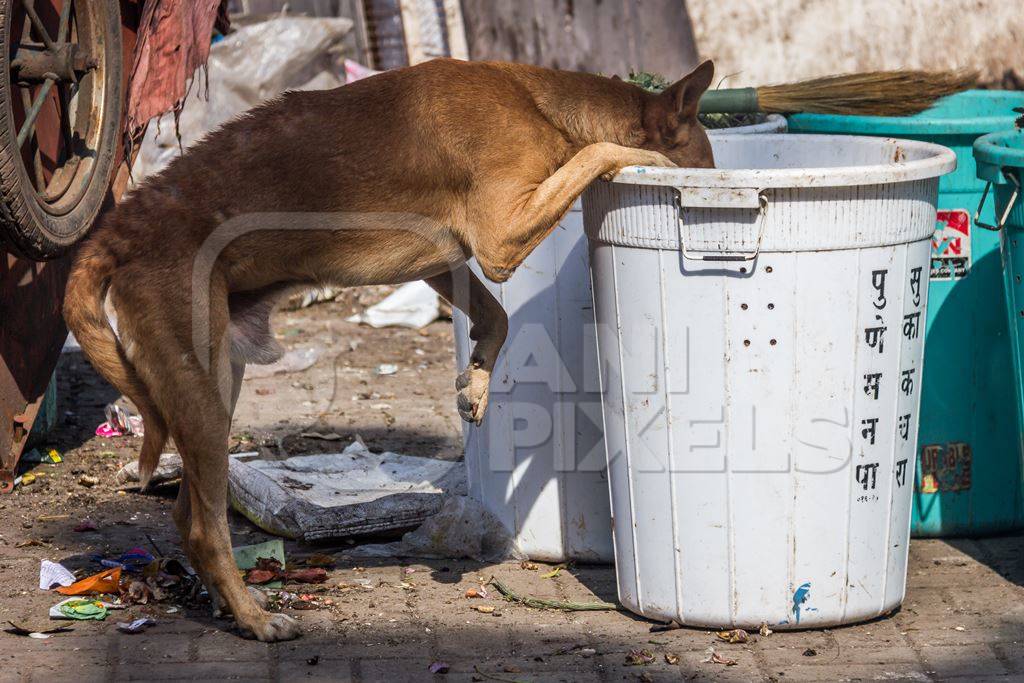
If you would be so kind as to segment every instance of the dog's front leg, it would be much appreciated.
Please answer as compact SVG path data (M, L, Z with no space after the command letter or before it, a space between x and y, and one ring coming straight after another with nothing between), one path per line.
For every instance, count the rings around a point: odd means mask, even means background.
M531 252L557 225L586 187L599 177L610 178L624 167L634 165L675 166L670 160L659 152L622 146L614 143L601 142L588 145L575 154L569 161L524 196L520 203L510 205L508 184L503 183L496 185L493 194L485 192L483 207L480 213L483 219L482 229L477 229L473 242L473 251L485 275L495 282L505 282Z
M468 365L456 380L458 411L465 421L480 424L487 406L490 378L499 352L507 336L508 326L507 316L501 305L467 266L463 264L455 269L425 280L443 298L467 315L471 323L470 338L475 342Z

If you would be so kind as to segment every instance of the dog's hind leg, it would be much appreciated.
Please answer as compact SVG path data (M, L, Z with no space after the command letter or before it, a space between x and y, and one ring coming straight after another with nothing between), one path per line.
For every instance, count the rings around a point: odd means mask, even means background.
M469 422L480 423L487 407L490 378L500 350L506 339L508 328L508 318L500 304L485 286L466 265L462 264L453 270L425 280L441 296L468 316L471 323L470 338L475 342L468 365L456 379L458 410L463 419Z
M227 516L228 459L227 454L231 416L231 399L237 394L236 379L241 377L241 364L231 364L229 340L226 333L228 316L225 297L212 290L208 339L213 339L210 370L201 366L198 358L204 354L181 337L169 336L165 326L151 337L160 340L140 349L140 362L152 370L159 369L160 381L149 383L153 396L168 421L168 426L182 457L185 482L175 512L175 520L181 529L183 544L195 569L199 572L212 598L221 598L233 614L241 634L267 642L290 639L299 635L299 623L285 615L269 613L260 607L242 582L232 555ZM187 308L167 307L156 317L171 329L190 329L191 311Z

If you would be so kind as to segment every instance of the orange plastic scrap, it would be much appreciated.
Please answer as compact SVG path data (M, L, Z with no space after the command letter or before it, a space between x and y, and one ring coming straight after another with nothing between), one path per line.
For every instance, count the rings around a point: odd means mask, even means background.
M120 593L120 582L122 569L118 567L109 569L80 580L66 587L58 587L56 592L66 595L72 596L89 594Z

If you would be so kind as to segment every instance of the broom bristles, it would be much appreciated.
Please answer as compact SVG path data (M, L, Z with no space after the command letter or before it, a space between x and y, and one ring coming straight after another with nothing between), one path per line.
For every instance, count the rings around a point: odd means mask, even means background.
M977 83L978 73L973 71L935 71L900 70L896 71L881 71L823 77L785 85L757 87L759 105L763 112L779 113L809 112L813 113L882 116L904 116L918 113L930 107L940 98L971 88Z

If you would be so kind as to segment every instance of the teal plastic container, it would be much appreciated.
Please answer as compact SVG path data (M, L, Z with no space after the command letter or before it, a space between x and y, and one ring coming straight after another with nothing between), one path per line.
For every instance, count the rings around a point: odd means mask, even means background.
M1021 191L1021 184L1024 179L1024 131L1016 129L983 136L974 143L974 151L978 177L993 191L996 227L1001 227L1000 239L1005 289L1005 298L1015 378L1016 415L1019 424L1024 424L1024 341L1024 196ZM1024 441L1019 451L1024 458Z
M908 117L874 117L800 114L789 117L790 132L870 135L906 138L938 143L956 151L958 170L940 179L926 330L925 356L912 529L915 536L979 536L1024 528L1024 502L1017 416L1007 407L1013 405L1015 391L1009 330L1003 304L1005 291L997 233L978 227L973 218L986 183L977 178L972 148L976 139L984 134L1013 127L1015 107L1024 106L1024 92L969 91L945 98L927 111ZM983 223L993 223L994 211L990 202L979 217Z

